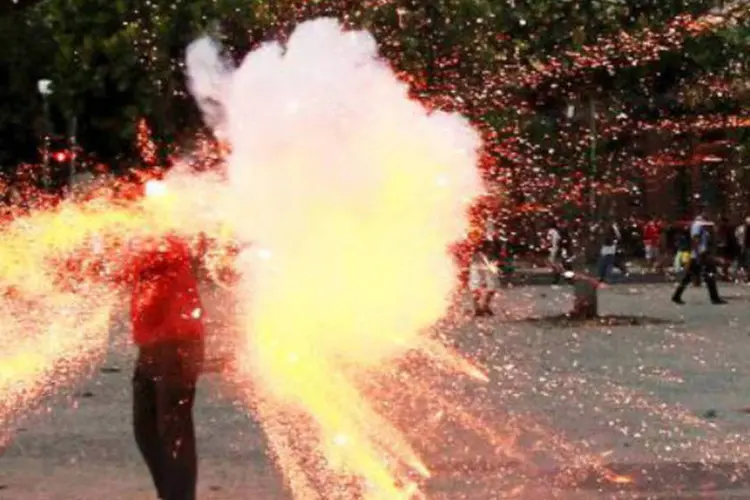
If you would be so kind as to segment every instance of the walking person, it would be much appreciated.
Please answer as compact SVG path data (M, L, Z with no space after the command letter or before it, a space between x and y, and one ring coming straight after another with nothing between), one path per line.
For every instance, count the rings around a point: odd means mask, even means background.
M730 270L735 261L738 259L739 250L734 228L727 217L723 216L720 221L717 231L717 242L716 246L718 259L720 266L720 276L727 281L733 281Z
M643 236L643 241L646 261L652 271L659 269L661 264L660 257L661 227L655 218L650 218L644 227Z
M560 261L561 246L562 236L560 232L559 225L556 221L553 221L550 226L547 232L548 262L552 271L553 277L553 284L558 284L562 276L562 269Z
M609 277L615 261L616 249L616 241L614 232L611 225L604 225L603 230L603 234L601 238L600 253L597 265L598 278L600 283L606 283Z
M627 277L629 273L625 259L625 253L623 244L624 240L623 234L619 225L616 221L613 221L610 226L614 239L614 246L615 252L612 267L618 269L622 275L622 276Z
M682 295L689 284L697 278L702 276L707 286L711 303L717 305L726 303L719 295L715 279L716 271L716 265L710 253L709 244L710 235L707 227L714 225L707 220L702 212L695 219L690 228L691 246L692 244L691 256L685 272L672 297L672 301L679 305L683 304Z
M735 238L738 244L738 269L742 271L744 280L746 282L750 282L750 216L745 218L744 222L737 227L735 231Z
M493 226L488 224L485 234L485 238L476 248L472 257L469 280L473 298L475 317L494 316L491 306L492 299L501 285L499 275L501 262L502 244L498 239Z
M574 259L573 239L567 222L563 221L558 225L558 230L560 235L559 252L561 268L564 274L567 272L572 271L572 266Z

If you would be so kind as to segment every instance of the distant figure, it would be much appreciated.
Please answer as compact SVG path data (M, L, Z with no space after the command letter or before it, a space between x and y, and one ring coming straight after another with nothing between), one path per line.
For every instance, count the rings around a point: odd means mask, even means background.
M744 222L737 227L735 231L735 238L738 244L738 266L743 272L745 281L750 281L750 216L745 218Z
M644 228L643 236L643 240L646 260L650 268L653 270L660 266L660 255L661 231L660 225L654 218L649 219Z
M623 276L628 276L629 273L625 259L625 254L623 244L624 240L624 236L620 226L617 221L613 221L610 226L614 240L615 255L612 265L613 268L617 268Z
M491 306L491 301L500 286L500 276L501 258L503 251L502 244L498 239L493 226L488 225L485 235L485 239L480 243L473 254L470 269L470 288L472 292L474 305L474 314L478 317L494 315Z
M562 243L562 236L559 225L556 221L553 221L548 230L546 240L548 252L548 260L553 276L553 283L558 284L562 276L562 265L560 261L561 257Z
M716 244L717 256L719 261L721 277L726 280L731 280L731 276L730 269L732 265L738 258L739 252L738 243L736 238L734 229L728 217L723 216L718 226L716 234L717 239Z
M566 221L561 221L558 226L558 230L560 235L560 256L563 270L568 270L573 258L573 240L570 229Z
M604 224L603 229L603 233L601 237L600 254L598 259L597 270L598 278L600 283L604 283L607 282L613 266L614 266L616 254L616 234L613 225Z
M693 222L690 228L690 235L692 248L689 262L686 270L672 297L672 301L678 304L685 304L682 300L682 295L687 287L693 280L702 276L706 283L708 289L710 301L714 304L725 304L726 302L719 297L715 278L716 270L716 266L710 253L709 243L710 235L707 228L713 225L711 222L707 221L704 214L700 213Z

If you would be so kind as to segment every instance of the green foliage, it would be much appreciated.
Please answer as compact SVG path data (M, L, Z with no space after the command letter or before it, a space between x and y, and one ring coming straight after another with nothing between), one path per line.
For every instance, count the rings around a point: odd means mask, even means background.
M21 11L14 11L0 16L0 45L3 49L0 53L0 66L5 69L0 71L0 101L4 104L0 109L0 165L10 165L20 161L28 161L34 157L41 128L39 121L42 106L37 90L37 80L44 76L44 67L50 64L53 47L50 41L36 36L40 26L32 19L27 19Z
M667 119L687 119L700 113L733 113L747 107L749 25L744 19L668 47L651 60L629 55L618 44L623 32L635 37L662 30L680 14L704 15L717 2L702 0L397 0L387 2L273 0L46 0L26 9L0 13L0 39L7 49L0 55L1 74L9 75L0 90L5 105L0 112L0 161L7 163L33 157L41 108L35 80L46 76L56 82L53 106L59 130L68 115L79 116L81 145L109 161L132 152L137 118L146 117L163 144L188 137L202 125L195 106L186 92L182 62L186 45L206 31L219 36L237 59L259 42L287 33L298 21L320 15L335 15L351 26L368 28L377 38L382 53L396 69L410 73L428 84L421 95L460 97L472 118L498 131L499 140L509 137L509 127L522 127L517 154L533 161L535 172L518 171L519 176L569 175L576 170L590 170L590 121L584 114L568 123L563 110L572 101L582 110L589 98L597 103L597 160L626 168L648 148L636 124ZM581 55L607 46L612 67L580 65ZM737 161L749 156L748 134L738 132L731 136L738 146ZM710 88L716 78L732 81L733 91L718 95ZM544 65L555 59L566 69L558 74L545 74ZM628 117L621 132L611 132L622 116ZM689 142L678 138L668 144L674 149ZM520 190L533 189L519 180Z
M456 71L478 83L495 69L497 47L493 46L500 17L499 3L486 0L442 0L438 2L399 1L368 9L353 1L325 2L246 0L175 0L168 2L137 0L46 0L31 7L0 17L3 39L9 47L24 47L23 53L5 53L0 63L9 68L13 84L6 88L8 102L20 103L0 113L0 129L14 131L32 145L37 139L30 125L41 115L35 81L43 76L54 81L55 92L51 99L56 130L63 133L68 117L79 117L79 142L87 151L98 153L104 160L112 160L133 149L136 119L146 117L163 143L173 141L201 126L196 108L186 92L182 63L185 47L200 34L210 32L219 35L237 58L258 42L288 31L300 20L321 15L336 15L353 26L372 28L386 56L398 68L425 76L436 93L455 87ZM4 149L10 158L20 155L14 139ZM439 61L455 57L458 66L446 68ZM479 119L488 116L491 112L485 107L476 113Z

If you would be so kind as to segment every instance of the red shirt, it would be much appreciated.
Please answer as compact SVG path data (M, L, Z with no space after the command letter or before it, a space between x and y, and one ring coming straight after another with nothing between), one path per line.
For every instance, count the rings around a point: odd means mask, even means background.
M131 245L130 251L125 260L125 281L132 285L131 304L131 316L133 340L138 346L161 341L192 339L200 339L203 335L203 310L198 290L198 282L192 267L190 250L186 242L174 236L168 236L162 238L136 242Z
M656 222L650 222L645 225L644 231L644 235L643 239L646 244L653 246L657 245L660 239L659 228Z

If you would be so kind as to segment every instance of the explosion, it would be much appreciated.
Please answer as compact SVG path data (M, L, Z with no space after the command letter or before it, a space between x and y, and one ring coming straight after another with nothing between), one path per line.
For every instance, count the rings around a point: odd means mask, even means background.
M0 338L0 441L7 439L6 431L11 421L36 404L44 396L64 387L92 370L106 352L111 318L121 307L121 284L115 279L124 262L127 246L140 238L178 230L187 236L196 235L199 229L192 231L186 220L193 219L200 224L210 212L202 212L204 218L191 212L194 202L182 205L166 193L163 185L146 183L148 197L136 202L123 202L102 194L85 203L70 199L53 208L41 206L3 226L3 240L0 246L0 280L3 296L0 306L4 318Z
M0 249L0 280L37 304L33 309L21 304L5 314L14 320L3 328L0 373L1 416L30 407L61 379L53 373L64 365L74 375L84 374L106 347L109 317L118 303L120 287L113 279L130 242L144 236L175 232L190 238L203 233L220 240L227 226L243 250L234 262L240 277L235 291L242 306L235 321L243 331L231 376L253 412L257 413L292 493L299 499L409 499L421 493L417 477L431 474L394 412L383 407L395 380L407 380L409 360L415 356L444 370L484 379L482 372L452 352L437 336L435 326L446 314L459 274L447 249L467 232L467 206L482 189L476 166L481 140L468 121L459 115L430 111L408 97L408 89L378 55L375 40L366 32L345 30L333 19L319 19L299 25L285 45L269 43L250 53L236 69L220 55L220 48L210 38L197 41L188 50L189 85L218 138L230 145L224 176L186 173L186 168L175 167L161 183L146 183L146 199L122 203L107 195L86 203L67 202L52 210L41 210L7 228ZM421 391L428 384L414 379L410 390ZM64 266L73 256L79 267ZM40 341L49 348L29 348Z
M253 250L240 259L245 332L238 379L256 386L254 404L294 493L300 498L352 498L353 490L341 487L352 477L364 480L360 494L367 498L409 498L414 492L410 474L429 475L426 467L396 426L378 413L360 381L393 371L404 356L417 350L435 355L452 368L474 371L431 338L430 329L445 314L458 274L446 249L465 234L467 205L481 190L476 166L479 136L462 116L428 111L407 96L408 89L378 56L375 40L366 32L345 32L335 20L321 19L299 25L284 46L271 42L249 54L236 70L220 56L219 47L207 38L193 43L188 52L189 81L199 103L208 103L208 118L233 146L227 170L233 208L227 215L240 240L254 243Z

